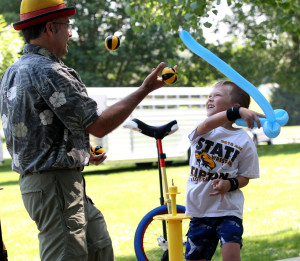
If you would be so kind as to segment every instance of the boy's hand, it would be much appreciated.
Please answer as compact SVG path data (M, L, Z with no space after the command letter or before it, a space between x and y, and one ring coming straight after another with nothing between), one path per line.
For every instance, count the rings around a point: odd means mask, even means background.
M254 127L254 120L257 124L258 128L262 127L261 126L260 122L259 117L264 118L265 118L265 115L256 112L243 107L240 107L239 109L239 113L242 119L244 119L247 123L248 124L248 128L253 129Z
M223 199L226 192L227 193L229 191L231 186L229 181L227 180L219 179L215 179L214 181L213 179L211 186L212 184L213 189L215 192L209 194L209 196L214 196L221 195L221 197L220 201L221 203Z
M221 203L223 199L225 194L230 190L231 186L231 184L229 180L218 179L214 179L211 184L215 192L209 194L209 196L214 196L221 195L221 197L220 201ZM237 176L236 178L238 179L239 184L239 188L242 188L246 186L249 182L249 178L241 176Z

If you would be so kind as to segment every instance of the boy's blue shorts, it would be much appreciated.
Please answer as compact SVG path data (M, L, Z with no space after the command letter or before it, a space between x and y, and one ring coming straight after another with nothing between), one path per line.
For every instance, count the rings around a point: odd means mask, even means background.
M188 237L186 247L185 258L188 260L196 260L203 259L210 260L214 254L219 241L220 239L221 246L226 243L238 243L242 246L242 240L243 228L242 219L234 216L225 216L223 217L213 217L197 218L193 218L190 222L189 230L187 234Z

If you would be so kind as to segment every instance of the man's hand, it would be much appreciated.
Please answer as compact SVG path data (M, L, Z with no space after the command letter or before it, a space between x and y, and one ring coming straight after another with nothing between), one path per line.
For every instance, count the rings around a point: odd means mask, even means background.
M151 74L148 75L145 79L141 87L147 88L150 92L162 87L166 84L165 83L162 78L162 77L159 76L159 74L163 69L165 67L165 63L163 62L162 62L155 68L153 68ZM177 65L175 65L174 68L175 70L177 67Z
M96 165L96 166L100 164L107 158L106 153L107 152L103 152L102 154L95 155L91 153L93 152L90 152L90 158L89 162L92 164Z

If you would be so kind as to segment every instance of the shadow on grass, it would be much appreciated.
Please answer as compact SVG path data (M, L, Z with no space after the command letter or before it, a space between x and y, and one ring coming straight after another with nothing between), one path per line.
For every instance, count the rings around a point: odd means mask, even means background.
M291 229L287 230L279 231L278 232L261 236L249 237L244 237L244 245L241 251L241 257L243 261L271 261L290 258L297 257L300 255L299 251L300 247L300 235L298 231ZM115 261L136 261L136 256L117 256ZM220 247L218 246L217 250L212 260L213 261L217 261L222 260Z
M84 172L85 175L98 175L96 174L102 175L115 174L125 172L137 171L146 170L153 170L157 169L157 162L149 166L149 162L144 164L139 164L137 167L135 164L127 165L106 165L106 169L96 168L96 167L89 169L87 168ZM270 145L272 146L266 145L260 145L257 149L259 157L276 155L281 154L292 154L299 153L300 149L300 143L296 143L292 144L288 144ZM189 164L186 162L166 162L166 167L177 167L186 166Z
M86 167L84 171L83 172L84 175L108 175L117 174L125 172L129 172L149 170L158 171L157 163L155 163L150 166L149 164L141 164L138 166L134 165L136 164L118 165L108 165L90 166ZM6 159L4 163L0 167L0 175L5 173L8 178L7 181L0 181L0 188L3 187L7 186L18 185L19 183L18 178L19 180L19 174L11 170L11 159ZM187 165L187 163L185 162L177 162L173 163L166 163L166 167L172 165L172 167L177 167Z
M121 165L108 165L90 166L86 167L84 171L84 175L105 175L118 174L124 172L129 172L147 170L158 170L157 163L151 165L147 164L139 164L137 167L135 164ZM299 153L300 149L300 143L295 143L293 144L286 144L272 145L270 146L266 145L262 145L258 146L257 150L260 157L267 156L282 154L292 154ZM2 172L7 172L11 171L11 159L6 159L4 163L0 168L0 176ZM166 162L167 167L177 167L186 166L189 164L186 162L176 162L170 163ZM7 185L13 185L19 183L17 182L9 181ZM5 183L0 183L0 186L4 184Z
M261 236L253 237L246 237L244 240L244 246L241 253L243 261L248 261L252 260L259 261L270 261L290 258L295 257L299 257L300 255L299 248L300 250L300 235L299 230L291 229L279 231L275 233Z
M101 169L101 167L96 167L90 168L92 169L86 168L84 171L84 175L105 175L118 174L124 172L132 172L148 170L154 171L158 171L158 167L157 163L153 163L151 164L147 163L145 164L138 164L138 166L134 164L126 165L107 165ZM166 162L166 167L173 167L188 166L188 162L177 162L171 163L173 162L168 162L167 164Z
M300 149L300 143L292 143L290 144L285 144L267 145L260 145L257 147L257 151L259 156L268 156L282 154L292 154L299 153Z
M11 164L12 160L9 158L10 159L5 159L4 163L0 165L0 173L3 172L8 172L12 171Z
M0 188L2 188L8 186L18 185L19 183L17 179L17 181L13 180L14 181L0 182Z
M125 257L116 257L116 261L135 261L138 259L134 256L129 256Z

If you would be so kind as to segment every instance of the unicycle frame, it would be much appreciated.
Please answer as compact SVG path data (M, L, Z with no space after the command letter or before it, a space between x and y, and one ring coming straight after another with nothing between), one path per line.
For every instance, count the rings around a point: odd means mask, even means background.
M168 192L168 187L166 171L166 167L165 163L166 155L163 151L162 144L162 140L160 139L156 139L157 150L158 154L158 165L159 175L160 195L160 202L161 206L167 204L167 208L169 215L171 212L171 203ZM167 241L167 235L166 222L164 221L162 222L163 230L163 236Z
M156 127L148 125L141 121L137 119L133 119L130 121L125 123L123 127L137 131L156 140L157 153L158 159L157 161L158 165L159 180L160 194L160 206L147 213L144 217L140 222L137 228L135 236L134 244L136 255L139 261L144 261L149 259L144 251L142 239L148 226L152 221L154 216L160 214L166 213L171 214L171 201L168 192L168 183L166 171L166 162L165 164L166 155L163 151L162 140L164 137L173 133L178 130L178 126L176 120L170 122L164 125ZM162 220L162 227L163 237L167 242L167 234L166 221ZM185 206L177 205L178 212L185 213Z

